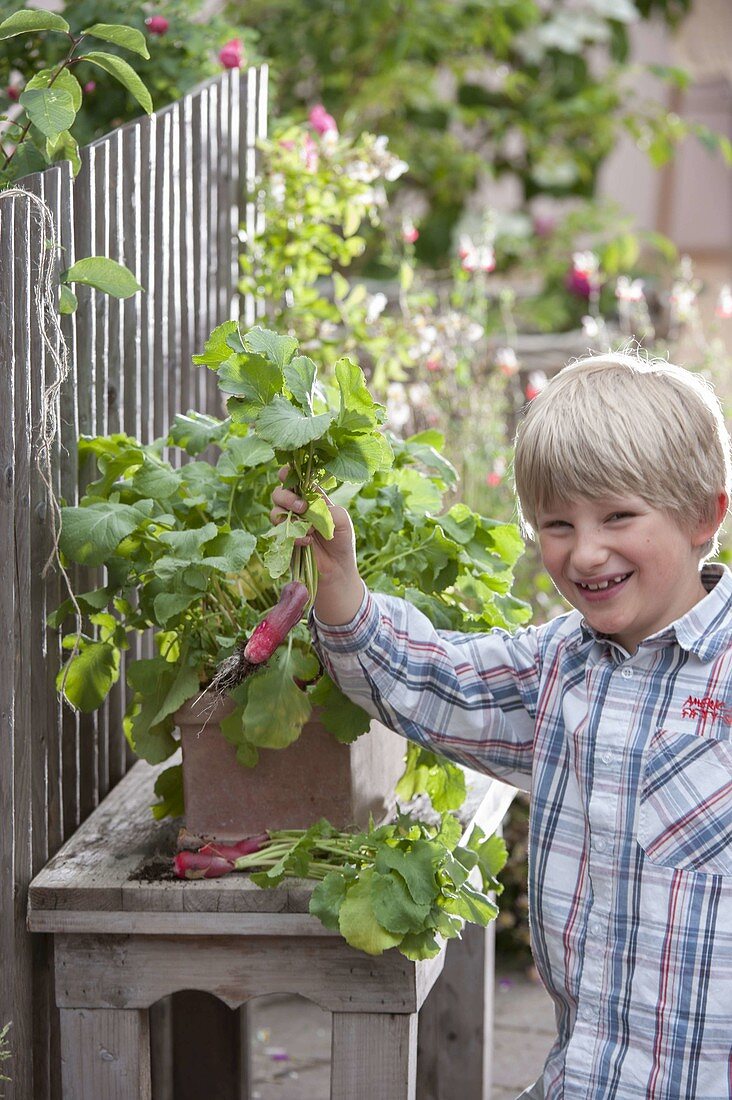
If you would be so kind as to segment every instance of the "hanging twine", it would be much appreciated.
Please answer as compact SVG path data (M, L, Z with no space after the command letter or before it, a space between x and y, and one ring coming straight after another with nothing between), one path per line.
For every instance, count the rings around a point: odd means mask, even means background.
M52 543L51 551L42 571L43 579L55 564L62 575L77 616L81 619L81 610L74 594L70 579L59 555L59 543L61 523L60 505L53 486L53 450L59 429L57 407L60 389L69 377L70 365L68 350L61 328L56 305L57 285L55 277L56 255L61 245L57 238L52 214L47 204L39 197L19 187L12 187L0 192L0 201L11 199L26 199L40 229L41 244L37 279L33 287L33 297L38 325L43 343L53 367L51 380L46 382L42 398L39 428L35 451L35 464L45 489L49 508ZM75 651L78 651L78 635Z

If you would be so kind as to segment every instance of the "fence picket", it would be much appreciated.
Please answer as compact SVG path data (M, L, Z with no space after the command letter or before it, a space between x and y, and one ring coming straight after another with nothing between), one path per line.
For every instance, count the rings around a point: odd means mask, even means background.
M14 226L14 250L24 277L16 280L14 302L14 372L16 376L14 399L14 579L16 587L14 606L14 679L15 701L12 729L13 755L13 803L14 865L20 881L29 882L32 868L32 814L38 808L33 787L30 690L31 644L30 415L32 286L34 281L31 249L36 242L32 238L32 210L28 199L20 202ZM32 974L31 945L23 934L25 915L22 894L15 894L9 907L15 927L10 965L14 972L14 1001L21 1006L21 1014L12 1039L17 1049L34 1048L30 1007L32 999ZM14 1087L21 1097L30 1083L30 1067L23 1066ZM27 180L26 189L34 193L36 180Z
M65 314L61 319L61 327L70 355L70 377L59 393L59 440L61 456L59 475L60 499L72 506L78 502L79 473L77 443L80 433L77 396L78 384L76 348L76 334L77 314ZM61 755L62 788L61 795L62 814L61 831L63 840L68 838L81 821L79 798L79 767L80 717L67 706L62 706ZM73 265L76 257L74 242L75 183L68 168L61 178L61 208L64 213L63 221L59 225L59 235L64 250L61 262L64 267ZM73 583L78 574L77 568L70 567L69 575Z
M106 417L105 433L115 433L125 430L124 413L125 374L123 333L124 303L118 299L107 297L106 328L104 347L106 358L106 382L104 395L104 409ZM125 742L122 723L126 705L126 696L123 655L120 678L110 691L105 709L106 726L100 745L99 778L99 795L101 799L122 778L126 769ZM106 213L105 255L118 262L126 264L123 225L124 176L123 167L122 132L117 131L107 139L107 153L108 207Z
M208 89L204 88L191 101L191 120L193 133L192 150L192 204L190 220L195 229L193 233L193 260L192 269L194 294L193 325L193 354L203 351L208 313L205 304L206 271L205 266L207 219L208 163L206 154L208 113L207 106ZM194 407L200 409L204 407L205 387L205 371L199 369L194 375Z
M0 648L0 820L5 824L0 830L0 954L5 963L0 968L0 1018L4 1022L14 1018L13 1014L21 1016L28 1011L24 1002L15 1005L15 940L17 928L14 911L16 802L14 777L15 717L14 662L16 615L16 590L11 570L15 552L14 539L15 391L15 371L9 368L15 361L16 348L14 321L15 285L25 279L24 256L15 254L15 219L23 214L21 202L0 204L0 277L3 283L3 292L0 296L0 363L8 365L3 372L3 414L0 418L0 560L3 564L3 582L0 586L0 617L3 623L4 643ZM18 1049L14 1036L11 1049Z
M97 428L96 368L97 350L97 291L78 283L73 286L78 299L76 334L76 370L79 435L95 436ZM95 146L90 146L81 152L82 165L74 185L75 203L74 241L77 261L95 254L96 244L96 201L98 160L95 154ZM80 820L85 819L98 803L99 729L104 715L97 713L79 715L79 744L78 763ZM79 466L79 485L82 490L95 476L95 463L88 456ZM90 571L86 571L90 588L95 586Z
M67 162L21 181L21 188L42 197L50 209L59 246L58 267L64 269L85 256L104 255L127 265L145 289L124 303L77 283L78 311L60 319L69 354L70 375L58 394L52 477L56 496L71 505L97 470L88 459L80 469L77 450L78 436L124 431L147 442L166 431L174 414L192 408L221 414L222 406L214 374L191 365L212 327L231 316L236 294L238 225L246 217L242 185L253 178L254 142L267 126L262 109L266 75L231 71L211 80L159 114L133 122L81 151L82 168L74 180ZM0 360L7 368L0 377L0 614L4 644L0 649L0 821L13 824L0 830L0 1025L12 1018L12 1083L5 1086L5 1100L57 1100L60 1094L57 1014L53 1002L51 943L44 937L30 937L25 929L26 889L31 878L124 773L132 759L121 728L127 693L123 671L103 711L83 716L60 704L54 683L64 658L59 634L46 628L46 616L67 594L58 570L41 577L52 545L51 513L33 451L42 417L42 396L56 369L33 308L44 235L32 215L29 200L0 194ZM103 576L71 567L71 583L93 588ZM150 639L134 640L129 656L150 655ZM255 316L254 303L243 302L242 316ZM256 215L246 208L247 224Z

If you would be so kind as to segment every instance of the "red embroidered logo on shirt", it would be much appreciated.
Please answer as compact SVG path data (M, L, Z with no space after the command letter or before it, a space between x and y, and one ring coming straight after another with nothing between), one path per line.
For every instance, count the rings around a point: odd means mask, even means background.
M704 720L722 720L728 725L732 725L732 709L725 701L712 698L711 696L697 697L690 695L682 706L682 718L700 718Z

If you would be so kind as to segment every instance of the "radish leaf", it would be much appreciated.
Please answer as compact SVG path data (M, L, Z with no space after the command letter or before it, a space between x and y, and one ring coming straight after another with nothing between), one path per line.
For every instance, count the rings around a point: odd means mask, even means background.
M112 686L119 679L120 653L117 647L107 642L92 642L82 645L80 652L67 663L57 676L57 686L60 690L63 683L64 696L75 708L83 712L93 711L103 702Z
M306 653L295 647L289 650L282 646L275 654L268 666L251 678L243 720L247 740L260 748L282 748L296 740L312 710L308 695L296 685L294 678L307 681L318 673L318 661L314 654Z
M276 395L262 410L257 417L255 424L256 434L279 450L293 450L319 439L326 433L332 421L332 413L326 412L316 415L307 415L292 404L288 399L281 395Z
M119 503L99 502L83 507L64 507L61 511L62 522L60 544L61 551L74 561L91 566L100 565L125 537L131 533L145 517L137 508Z
M281 370L291 361L298 347L298 341L292 337L280 335L272 331L256 326L248 332L244 338L245 346L253 352L263 356L271 362L275 363Z
M349 888L339 910L339 927L341 933L350 945L372 955L379 955L389 948L398 945L402 938L401 934L389 932L379 923L374 910L372 895L373 870L366 869Z

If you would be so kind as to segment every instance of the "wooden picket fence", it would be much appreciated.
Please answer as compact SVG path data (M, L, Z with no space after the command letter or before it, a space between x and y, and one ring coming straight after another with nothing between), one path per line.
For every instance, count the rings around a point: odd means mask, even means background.
M61 389L56 410L60 427L53 452L53 486L58 497L74 504L86 472L77 468L78 436L123 431L147 442L166 433L175 413L192 408L217 414L223 410L213 375L190 362L216 324L238 314L251 324L257 311L253 300L236 300L241 225L250 239L260 214L244 197L255 176L255 140L266 132L267 73L265 67L240 74L236 69L202 85L173 105L121 128L82 150L82 169L75 179L66 163L21 180L18 187L43 199L53 214L59 271L83 256L104 255L127 265L145 290L122 302L77 284L78 310L61 321L70 361L70 377ZM46 616L65 596L57 571L41 575L52 546L51 512L36 460L44 391L53 378L53 355L44 343L34 295L42 250L48 246L30 198L0 194L0 728L0 1026L11 1019L12 1061L2 1064L13 1080L0 1088L6 1100L56 1100L60 1095L57 1030L51 980L53 962L47 938L26 933L26 894L30 880L124 774L131 763L123 734L124 671L102 712L79 717L60 705L54 682L63 657L56 634L46 629Z

